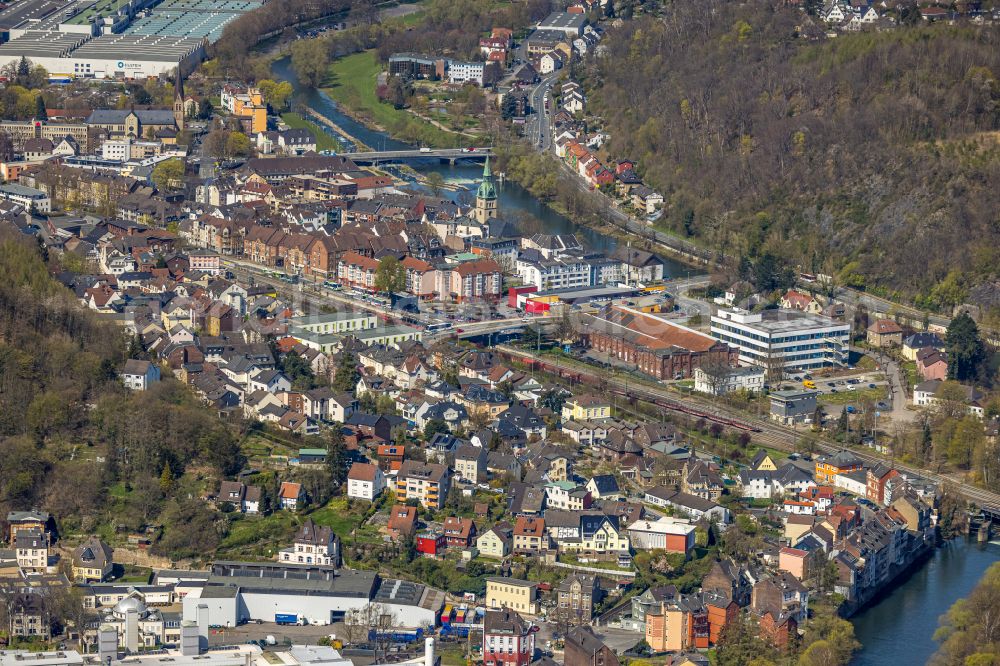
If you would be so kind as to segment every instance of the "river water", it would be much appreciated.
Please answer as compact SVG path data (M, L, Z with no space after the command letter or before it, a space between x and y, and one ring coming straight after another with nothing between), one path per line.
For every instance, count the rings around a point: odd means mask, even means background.
M864 646L852 662L852 666L883 666L887 664L913 665L925 663L937 648L933 638L939 619L955 601L969 594L989 566L1000 558L1000 545L980 544L960 538L952 541L937 549L929 561L866 610L852 618L857 638Z
M936 650L933 635L940 617L958 599L968 594L988 567L1000 557L1000 545L977 545L958 538L937 550L928 562L873 605L852 619L857 636L863 647L852 662L852 666L881 666L885 664L923 664ZM318 90L300 85L287 58L275 62L274 72L277 79L290 81L295 89L294 104L310 106L340 126L343 130L377 150L413 148L409 145L367 127L341 112L334 101ZM575 233L593 249L608 251L615 247L615 239L575 223L544 205L517 184L507 181L500 190L500 210L519 211L538 219L542 231L549 233ZM443 165L431 160L411 165L420 172L438 171L450 182L472 189L482 171L479 165ZM687 265L665 257L667 277L680 277L694 271Z
M591 249L610 252L616 245L616 239L576 223L545 205L516 183L506 181L498 188L500 210L524 214L538 221L536 227L521 229L526 235L537 232L550 233L574 233ZM289 81L294 87L294 104L309 106L334 122L346 132L376 150L413 149L410 145L390 137L384 133L369 128L341 112L336 103L319 90L300 85L287 57L274 62L273 71L277 79ZM446 181L473 191L482 172L482 166L474 163L453 165L441 164L438 160L412 161L411 166L422 174L436 171L442 174ZM681 277L702 271L665 256L665 277Z

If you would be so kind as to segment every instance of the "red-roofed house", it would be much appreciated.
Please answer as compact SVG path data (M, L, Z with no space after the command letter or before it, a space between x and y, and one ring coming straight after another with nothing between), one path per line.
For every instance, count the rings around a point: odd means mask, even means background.
M339 282L346 286L370 290L375 290L375 276L379 261L352 251L344 254L340 259L337 273Z
M781 299L779 304L781 308L787 309L791 309L814 314L821 313L822 307L818 301L810 295L794 290L788 290Z
M390 537L395 540L411 534L415 531L417 514L417 511L415 507L399 504L395 504L390 511L387 527Z
M405 271L406 285L406 291L419 298L432 298L435 294L436 271L430 263L411 256L406 256L401 263Z
M866 338L868 343L876 347L887 347L893 345L901 345L902 341L903 331L899 324L892 320L888 319L877 319L867 330L867 334Z
M280 506L284 509L295 510L305 503L305 494L302 488L301 484L292 482L282 482L280 486L278 495Z
M352 465L347 478L348 482L347 497L372 501L386 488L386 481L382 470L374 464L356 462Z
M473 542L477 535L477 529L472 519L452 516L444 520L443 530L448 546L462 548L468 548Z

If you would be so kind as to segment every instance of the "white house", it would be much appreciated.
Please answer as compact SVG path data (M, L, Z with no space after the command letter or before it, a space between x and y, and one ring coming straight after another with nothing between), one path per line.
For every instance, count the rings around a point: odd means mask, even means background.
M274 369L265 369L258 372L248 381L248 388L250 392L261 390L273 393L291 390L291 382L281 371Z
M318 526L310 519L306 519L294 537L292 547L279 551L279 562L309 564L317 564L327 566L339 566L339 540L330 527L324 526Z
M731 368L725 376L721 376L721 373L709 374L700 367L696 368L694 373L695 385L695 390L699 392L718 396L741 390L753 393L763 390L767 371L762 367L754 366Z
M149 361L133 359L129 359L125 364L121 372L121 377L124 384L128 389L142 391L147 390L151 384L158 382L160 379L160 372L159 367Z
M373 501L386 487L386 481L384 475L377 465L366 463L354 463L348 474L348 485L347 494L349 498Z

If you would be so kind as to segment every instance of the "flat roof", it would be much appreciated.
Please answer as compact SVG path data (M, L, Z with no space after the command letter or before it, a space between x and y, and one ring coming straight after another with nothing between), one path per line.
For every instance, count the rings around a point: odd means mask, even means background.
M15 3L0 12L0 28L9 29L17 26L31 19L43 19L60 10L64 9L67 5L66 0L24 0Z
M55 31L27 31L21 36L0 45L0 58L7 57L49 58L68 57L73 50L83 44L90 36L76 33L66 33Z
M849 331L850 324L824 316L788 309L772 309L755 313L733 310L719 310L717 314L712 316L712 323L725 322L774 334L785 333L814 328L841 328Z
M561 29L559 30L572 29L578 30L583 26L586 21L586 16L583 14L564 12L553 12L539 23L539 29Z
M97 59L177 62L186 57L203 45L203 40L183 37L127 34L125 35L106 35L92 39L73 51L71 57Z
M366 312L343 312L323 313L291 318L288 322L294 326L305 326L369 318L374 319L376 315Z

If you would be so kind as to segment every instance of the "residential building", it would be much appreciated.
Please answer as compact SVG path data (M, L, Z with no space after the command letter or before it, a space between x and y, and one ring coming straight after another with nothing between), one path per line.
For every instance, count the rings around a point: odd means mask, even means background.
M574 572L562 580L556 588L557 606L557 616L571 625L589 624L593 616L594 606L601 598L603 593L596 576Z
M738 309L721 309L711 318L711 332L713 337L738 349L740 364L764 367L770 375L779 377L784 372L846 365L851 325L818 315L809 314L793 310L767 310L760 312L750 312Z
M737 368L719 369L711 368L712 372L706 372L701 366L694 370L695 390L699 392L717 396L723 395L737 391L745 391L749 393L756 393L763 390L766 379L766 372L763 367L755 366L735 367Z
M509 523L499 523L477 537L476 546L481 556L498 559L502 559L511 553L513 538L513 530Z
M837 475L860 471L864 468L862 461L849 451L842 450L834 454L817 456L815 463L815 479L818 484L834 484Z
M295 534L292 547L279 551L278 561L283 563L314 564L325 566L336 567L340 565L340 540L330 527L317 525L308 517Z
M502 577L489 577L486 582L486 595L485 602L488 610L510 609L528 615L537 615L538 608L537 601L537 593L538 583L524 580Z
M453 516L450 516L444 520L442 531L445 537L448 547L454 547L463 549L468 548L475 542L477 535L477 529L472 519Z
M355 462L350 468L347 478L347 496L350 498L374 501L386 487L386 479L379 466L372 464Z
M565 637L564 666L620 666L620 662L615 652L598 638L591 627L585 625L572 628L567 632Z
M292 482L281 482L278 495L279 504L282 509L295 510L301 507L305 503L306 497L301 484Z
M513 530L513 553L518 554L536 554L548 548L549 540L545 527L545 520L539 517L525 516L517 516Z
M533 660L535 647L533 627L516 612L507 608L499 610L488 610L484 616L483 629L482 658L485 666L528 666Z
M32 528L19 530L16 534L14 540L15 557L19 568L25 573L45 573L48 567L49 549L49 534L39 529Z
M432 463L425 463L413 460L405 460L398 471L396 479L396 497L401 501L416 499L424 507L438 510L443 507L449 490L450 472L446 466Z
M945 343L937 334L930 332L918 332L905 337L902 341L901 353L904 359L915 362L917 353L922 349L929 348L936 349L943 352L945 349Z
M126 361L120 374L122 380L126 387L131 390L142 391L147 390L154 383L160 381L160 371L158 366L147 360L130 359Z
M890 319L878 319L869 326L866 332L866 339L869 345L874 347L883 348L893 346L898 346L902 344L903 330L899 324Z
M416 507L409 506L402 504L396 504L391 508L387 525L387 530L391 538L395 540L399 540L411 535L415 532L417 520L417 511Z
M460 446L455 452L453 468L456 476L475 484L486 481L487 452L486 448L469 444Z
M113 549L96 536L91 536L74 550L72 568L74 581L83 584L94 582L102 582L110 576L113 570Z
M611 404L609 400L592 394L579 395L567 399L562 408L561 416L564 421L591 421L611 418Z

